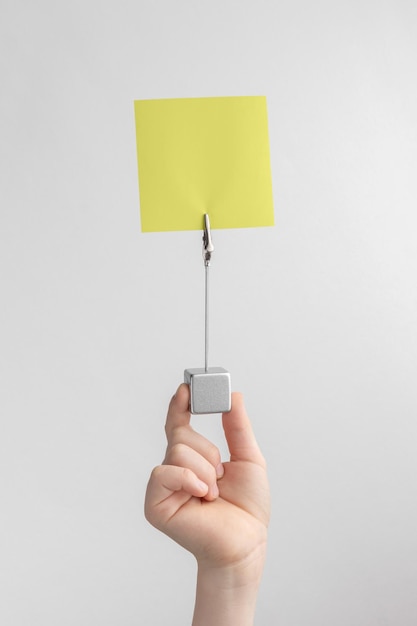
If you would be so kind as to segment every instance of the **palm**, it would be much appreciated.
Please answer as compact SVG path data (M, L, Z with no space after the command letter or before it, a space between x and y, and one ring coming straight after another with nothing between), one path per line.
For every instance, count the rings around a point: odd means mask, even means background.
M220 497L211 502L191 496L183 492L177 492L172 495L172 506L177 508L175 513L167 522L165 532L191 552L199 559L209 560L218 564L235 562L244 558L254 550L259 543L259 537L265 536L268 519L268 496L265 472L263 468L244 462L225 462L225 475L219 482Z

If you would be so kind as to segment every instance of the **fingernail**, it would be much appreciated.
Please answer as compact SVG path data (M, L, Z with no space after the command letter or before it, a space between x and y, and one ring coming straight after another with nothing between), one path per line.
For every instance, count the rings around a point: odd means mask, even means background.
M224 467L222 463L219 463L216 467L216 474L217 478L221 478L224 474Z

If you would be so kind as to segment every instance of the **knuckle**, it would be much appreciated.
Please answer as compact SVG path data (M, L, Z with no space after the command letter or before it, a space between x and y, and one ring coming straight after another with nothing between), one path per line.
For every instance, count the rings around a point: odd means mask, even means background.
M182 476L183 482L188 482L192 477L193 476L193 472L188 468L184 467L183 469L182 467Z
M178 430L181 428L177 426L175 427L170 427L167 423L165 426L165 430L166 438L168 443L168 447L170 447L180 440L181 439L178 435Z
M181 443L174 443L167 451L166 460L169 461L169 464L176 465L181 465L181 461L182 461L186 452L187 445Z
M154 477L159 477L160 474L163 473L164 469L162 465L159 464L152 469L151 475Z
M172 445L179 443L184 439L184 426L176 426L172 428L168 428L167 434L168 438Z
M155 467L154 467L151 472L149 482L158 482L160 479L161 475L164 471L164 470L163 466L159 465Z

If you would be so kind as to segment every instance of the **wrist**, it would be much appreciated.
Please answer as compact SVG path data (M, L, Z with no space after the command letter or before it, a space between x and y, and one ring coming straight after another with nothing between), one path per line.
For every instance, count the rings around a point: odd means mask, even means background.
M257 595L265 560L265 546L262 546L254 553L235 563L222 566L214 566L204 562L198 562L197 590L193 626L230 626L230 624L239 624L239 626L252 626L255 612Z

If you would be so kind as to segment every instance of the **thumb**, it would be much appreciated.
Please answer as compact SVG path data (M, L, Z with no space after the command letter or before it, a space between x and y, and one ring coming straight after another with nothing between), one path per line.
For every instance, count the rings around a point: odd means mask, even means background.
M246 461L265 466L265 461L257 443L250 421L245 408L242 394L235 392L232 395L232 407L230 412L223 414L223 426L227 443L229 448L231 461Z

